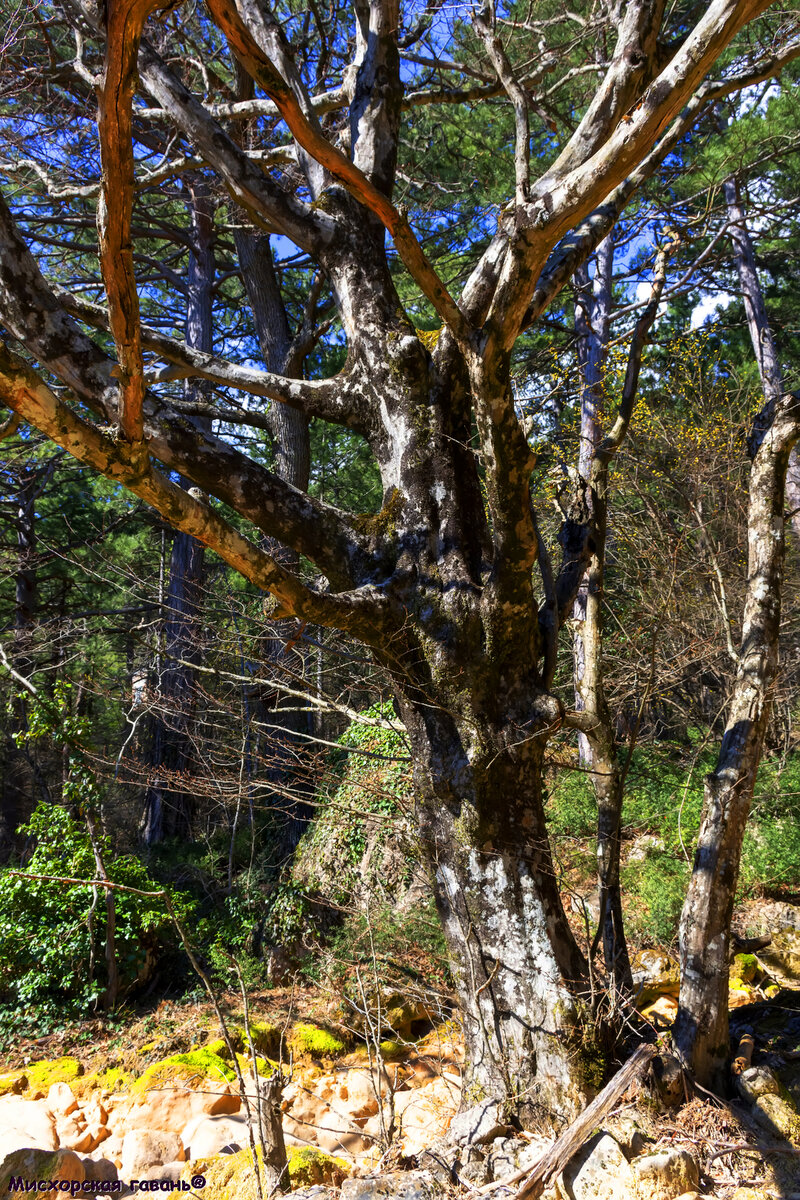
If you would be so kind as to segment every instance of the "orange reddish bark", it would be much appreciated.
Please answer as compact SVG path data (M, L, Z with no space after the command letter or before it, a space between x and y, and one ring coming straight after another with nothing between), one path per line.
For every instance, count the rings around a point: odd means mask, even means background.
M140 39L145 21L152 12L164 5L163 0L107 0L107 33L103 82L99 90L98 117L102 172L101 192L97 216L101 270L108 301L110 324L117 352L120 397L119 424L125 438L133 444L142 440L142 409L145 395L138 300L133 261L131 230L134 183L134 163L132 143L132 104Z

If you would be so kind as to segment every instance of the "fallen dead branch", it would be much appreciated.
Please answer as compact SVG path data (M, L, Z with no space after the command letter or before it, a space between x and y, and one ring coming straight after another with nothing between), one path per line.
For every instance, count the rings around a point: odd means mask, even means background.
M552 1146L532 1168L525 1172L526 1178L514 1195L514 1200L538 1200L545 1188L564 1168L572 1157L603 1119L631 1089L640 1085L646 1070L657 1053L657 1046L644 1045L639 1047L625 1065L616 1074L591 1103L559 1137ZM498 1187L519 1177L515 1176L507 1181L498 1181Z

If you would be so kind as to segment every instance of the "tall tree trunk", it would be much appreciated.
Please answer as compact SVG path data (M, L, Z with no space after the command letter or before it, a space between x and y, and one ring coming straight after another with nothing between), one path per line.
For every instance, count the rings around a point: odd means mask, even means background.
M292 335L273 260L270 237L239 228L234 234L239 261L265 368L270 371L290 377L299 377L302 372L302 353ZM267 411L274 454L274 473L300 491L307 491L310 475L310 445L308 416L285 404L271 403ZM297 756L304 743L298 741L297 734L310 732L308 716L300 710L295 698L290 714L271 708L264 714L265 723L270 726L271 760L270 775L279 782L297 771ZM265 615L270 626L265 651L267 671L273 670L277 685L281 682L281 666L286 664L287 646L296 646L298 622L292 619L276 619L270 615L275 603L268 597L265 604ZM283 797L281 807L285 820L280 836L279 854L283 857L293 851L304 829L311 811ZM299 566L299 556L293 549L272 539L265 539L265 546L275 559L292 570ZM298 661L295 657L292 667L296 675Z
M753 242L749 231L737 181L731 177L723 185L723 189L736 268L744 305L747 324L758 368L764 395L767 400L777 400L783 392L782 371L757 270ZM795 447L790 456L786 482L786 493L791 523L796 537L800 541L800 457Z
M716 769L706 778L703 812L693 871L680 923L681 983L678 1013L672 1036L677 1050L702 1084L724 1087L728 1057L728 997L730 930L743 839L768 722L770 690L777 666L785 545L785 505L788 465L800 432L800 399L783 391L781 372L756 271L754 253L736 183L731 178L724 185L734 252L747 318L766 401L754 424L748 447L752 456L748 512L748 577L738 666Z
M35 502L39 472L35 463L27 462L22 468L15 500L14 524L17 546L17 563L15 576L13 667L27 679L32 673L33 630L37 605ZM27 707L24 694L20 693L11 701L0 791L0 860L6 861L14 850L17 830L32 802L32 774L23 749L14 739L27 730Z
M748 575L738 666L716 769L706 779L703 811L694 867L680 923L681 983L679 1010L673 1032L675 1047L700 1082L707 1086L724 1087L728 1057L728 997L730 928L744 834L769 716L769 694L777 666L785 545L785 501L788 464L800 432L800 397L783 392L781 376L757 278L752 247L734 182L725 185L735 257L765 393L765 404L755 421L749 444L752 461L749 485L748 526Z
M632 992L632 976L624 931L620 882L621 821L624 783L618 758L615 732L605 696L603 677L603 593L608 511L608 456L599 453L602 439L602 411L607 394L604 377L609 333L614 252L613 235L609 235L598 247L594 281L590 296L588 270L575 277L580 290L576 310L576 328L579 334L579 362L582 378L579 476L586 482L589 514L592 522L593 542L589 563L573 607L573 648L577 710L585 712L590 724L581 734L581 765L589 772L598 805L597 862L599 888L598 927L591 954L600 942L608 981L608 995L613 1010L620 998Z
M163 668L158 679L161 711L156 714L153 724L151 756L152 772L145 797L142 836L146 844L154 845L168 838L191 838L196 794L189 780L198 768L191 737L195 696L195 672L191 664L199 661L201 652L198 625L202 609L204 547L189 534L178 530L173 538L167 594ZM187 278L186 343L194 348L210 352L213 346L212 293L214 278L214 204L202 180L189 181L191 224L191 242ZM197 381L187 381L186 392L188 400L201 398L208 387ZM210 422L201 418L200 425L210 429Z
M518 720L484 710L478 695L494 672L474 687L452 660L451 677L465 688L460 698L446 679L431 682L428 703L398 687L398 701L413 747L415 785L422 842L430 868L435 898L450 952L462 1011L467 1058L463 1092L465 1105L489 1095L507 1098L524 1117L539 1105L566 1115L578 1111L602 1081L603 1055L592 1039L585 962L564 913L546 830L542 798L543 738L536 734L552 721L554 701L537 686L539 699L532 704L530 687L522 688L518 707L505 691ZM509 673L501 672L506 688L511 682Z

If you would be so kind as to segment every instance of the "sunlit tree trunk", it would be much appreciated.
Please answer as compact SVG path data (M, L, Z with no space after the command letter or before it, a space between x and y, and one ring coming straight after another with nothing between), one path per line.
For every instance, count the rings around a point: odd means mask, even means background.
M681 990L673 1037L677 1050L702 1085L724 1087L729 1057L728 1008L730 929L744 835L768 722L770 691L777 669L785 547L786 478L790 457L800 435L800 397L783 392L780 372L765 313L743 210L733 180L725 184L735 258L764 389L765 404L755 421L748 445L752 460L749 484L747 585L737 669L716 768L706 779L702 818L691 880L680 923Z

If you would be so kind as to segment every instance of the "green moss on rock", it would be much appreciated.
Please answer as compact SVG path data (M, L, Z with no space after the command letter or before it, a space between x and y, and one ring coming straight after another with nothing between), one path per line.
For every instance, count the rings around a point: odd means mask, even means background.
M409 1047L400 1042L392 1040L385 1040L380 1043L380 1049L383 1059L389 1061L397 1060L405 1056Z
M298 1023L293 1028L289 1041L290 1048L297 1054L306 1054L312 1057L320 1057L335 1058L345 1053L346 1048L344 1043L327 1030L311 1024Z
M334 1157L314 1147L304 1147L291 1150L288 1156L288 1168L291 1184L293 1188L321 1185L339 1186L349 1173L350 1165L343 1159Z
M150 1065L130 1089L134 1093L143 1093L169 1081L179 1079L186 1084L195 1083L199 1086L203 1079L222 1080L229 1082L235 1080L235 1070L220 1055L213 1052L206 1047L175 1055Z
M24 1072L27 1077L29 1091L47 1093L52 1084L60 1082L71 1083L85 1072L83 1066L76 1058L69 1056L65 1056L52 1060L42 1060L26 1067Z

